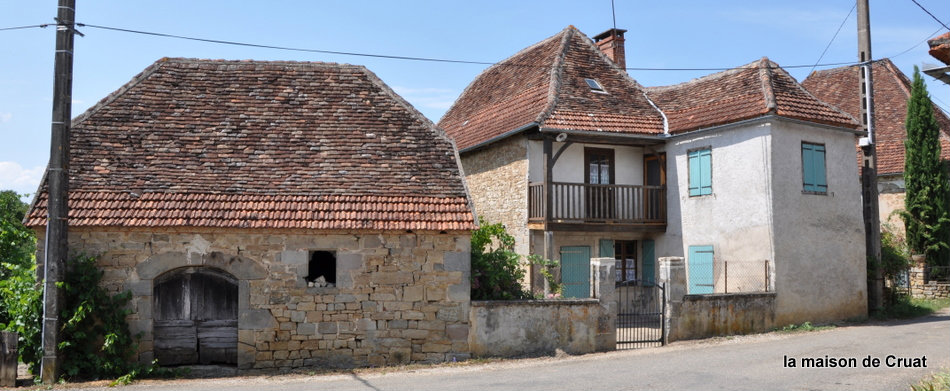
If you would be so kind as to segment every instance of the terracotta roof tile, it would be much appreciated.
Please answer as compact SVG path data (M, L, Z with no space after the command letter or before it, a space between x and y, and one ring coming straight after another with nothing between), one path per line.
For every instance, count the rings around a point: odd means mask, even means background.
M667 116L671 133L680 133L754 118L771 113L777 115L806 121L850 128L858 128L858 124L850 115L817 99L800 86L795 79L775 63L765 58L741 67L705 76L688 82L670 86L647 88L647 94Z
M471 83L442 118L439 123L463 150L533 124L543 128L649 134L662 134L662 118L645 97L641 86L605 56L588 37L571 26L557 34L531 46L487 69ZM593 92L585 82L585 78L595 79L603 86L606 93Z
M365 68L346 64L162 59L73 121L71 140L70 225L246 227L262 228L379 229L467 230L475 226L451 140ZM45 225L46 189L42 188L26 222L31 226Z
M883 59L872 64L875 113L874 118L878 173L882 175L897 174L904 172L904 141L906 137L905 121L907 100L910 95L910 81L889 59ZM860 70L858 66L848 66L813 72L802 84L809 91L817 97L856 117L860 116L861 111L859 91L858 87ZM945 160L950 159L950 118L935 105L934 112L941 129L941 157Z
M945 64L950 65L950 31L928 41L929 47L929 54L933 57L939 60Z

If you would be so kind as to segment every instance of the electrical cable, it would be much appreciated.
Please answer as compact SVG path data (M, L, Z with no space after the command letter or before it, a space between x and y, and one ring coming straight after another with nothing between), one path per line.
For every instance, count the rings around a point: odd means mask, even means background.
M378 58L415 61L486 65L497 65L523 67L530 67L549 68L549 65L543 65L508 63L503 64L492 62L460 60L424 57L390 55L327 50L319 49L299 48L212 39L192 37L165 33L152 32L90 24L81 23L75 23L79 27L86 27L105 30L129 33L211 43L259 48L279 50L340 55ZM719 71L735 69L742 67L677 68L661 68L629 67L625 70L646 71ZM855 61L812 65L797 65L781 66L781 68L799 68L817 66L855 65Z
M915 0L910 0L929 15L936 21L942 25L945 29L950 30L950 27L949 27L934 15L928 10Z
M47 27L52 24L40 24L38 25L17 26L13 27L0 28L0 31L17 30L21 29L34 28L43 28Z
M848 14L842 21L834 35L822 52L815 64L809 71L808 74L811 74L820 62L840 32L844 25L849 19L852 14L856 8L858 2L856 2L851 9Z

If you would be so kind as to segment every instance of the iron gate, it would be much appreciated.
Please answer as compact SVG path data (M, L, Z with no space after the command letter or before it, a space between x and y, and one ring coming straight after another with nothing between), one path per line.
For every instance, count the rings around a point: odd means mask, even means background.
M617 349L631 349L643 347L663 345L664 341L665 285L633 280L616 283L616 292L618 300L617 335Z

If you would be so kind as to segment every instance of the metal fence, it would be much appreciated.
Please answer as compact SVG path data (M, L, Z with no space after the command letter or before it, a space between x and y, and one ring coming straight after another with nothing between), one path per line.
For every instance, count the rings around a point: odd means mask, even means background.
M772 267L769 260L753 261L729 261L717 259L710 263L687 262L688 284L688 294L695 294L754 293L759 292L772 292L770 273Z
M663 345L666 341L664 329L664 315L666 308L666 303L664 299L665 285L661 283L655 284L651 282L645 283L632 280L616 283L616 295L618 302L618 314L616 328L616 346L618 350Z

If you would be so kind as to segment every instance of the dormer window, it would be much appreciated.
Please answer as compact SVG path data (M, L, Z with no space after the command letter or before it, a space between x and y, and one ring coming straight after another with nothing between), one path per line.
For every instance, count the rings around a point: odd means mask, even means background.
M606 93L606 92L602 86L597 80L588 78L584 78L585 81L592 91L599 93Z

